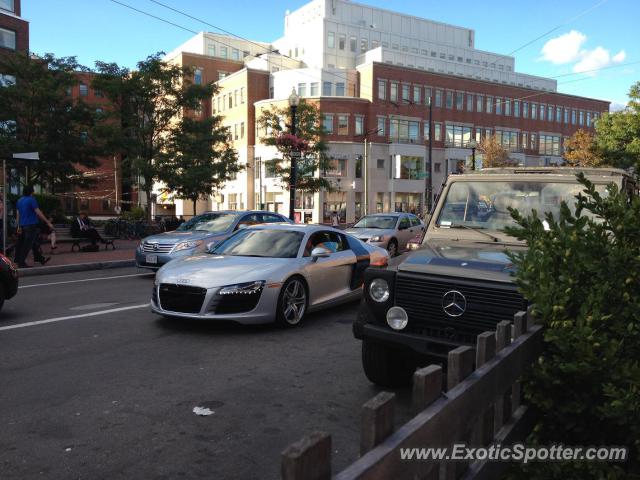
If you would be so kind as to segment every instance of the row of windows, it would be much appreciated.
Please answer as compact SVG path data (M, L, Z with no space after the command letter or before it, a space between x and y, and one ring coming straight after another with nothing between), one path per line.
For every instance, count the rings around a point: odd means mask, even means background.
M345 83L343 82L338 82L334 83L325 80L322 84L322 96L346 96ZM320 82L313 82L309 83L298 83L297 88L297 94L301 97L315 97L320 96L319 90L320 86Z
M442 122L433 122L434 134L434 141L444 141L446 147L467 148L472 138L479 143L486 137L495 136L496 140L508 151L537 150L542 154L555 155L560 155L561 136L557 135L540 135L540 145L538 146L538 134L511 130L474 127L466 125L444 124L444 131ZM391 142L404 143L419 143L430 138L428 122L424 122L394 118L389 119L389 126L387 135L387 117L377 116L377 135L388 138ZM323 128L328 134L349 135L349 114L324 114L323 119ZM353 136L364 135L365 117L360 115L354 115Z
M245 87L242 87L226 94L214 97L212 104L212 110L213 114L228 110L243 104L245 104Z
M242 51L236 48L221 45L209 44L207 48L207 55L213 57L217 57L225 59L238 60L238 61L250 55L250 51Z
M245 124L246 123L242 122L241 123L237 123L233 125L233 128L229 127L229 135L228 137L229 141L237 140L241 140L245 138Z
M447 54L443 52L437 52L433 50L419 49L415 47L411 48L405 45L400 46L398 43L390 43L383 41L373 40L369 43L369 39L363 38L358 39L356 36L352 35L348 38L349 51L353 53L364 53L370 49L375 49L381 46L384 48L389 48L407 53L419 54L436 58L479 66L501 70L512 71L512 67L509 65L498 64L460 56L456 56L452 54ZM346 50L347 42L347 34L337 34L337 46L338 50L342 51ZM330 30L327 34L327 49L336 49L336 33Z
M381 100L422 105L428 105L431 100L434 107L452 109L463 111L501 115L514 117L583 126L592 127L599 116L598 112L573 109L561 106L540 104L519 99L496 97L488 95L457 91L437 89L420 85L414 85L378 79L377 86L377 97Z

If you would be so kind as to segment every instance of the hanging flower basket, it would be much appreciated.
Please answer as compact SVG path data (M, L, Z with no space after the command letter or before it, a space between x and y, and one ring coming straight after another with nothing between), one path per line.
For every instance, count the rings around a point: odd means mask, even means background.
M288 133L284 133L276 138L276 146L284 150L295 151L303 152L309 150L309 142L306 140L298 137L294 135Z

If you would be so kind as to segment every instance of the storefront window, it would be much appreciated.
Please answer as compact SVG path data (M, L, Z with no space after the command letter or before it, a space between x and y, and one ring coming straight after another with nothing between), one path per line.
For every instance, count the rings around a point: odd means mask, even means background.
M406 179L415 180L423 178L423 171L424 173L423 164L424 162L423 157L415 156L410 156L396 155L395 158L393 179Z

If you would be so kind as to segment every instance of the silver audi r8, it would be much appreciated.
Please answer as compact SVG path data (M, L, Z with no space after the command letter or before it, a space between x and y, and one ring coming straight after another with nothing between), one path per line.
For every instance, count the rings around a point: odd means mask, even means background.
M162 267L156 275L151 302L152 311L165 316L234 321L245 324L276 322L283 326L296 326L307 312L353 300L361 296L365 269L370 266L386 266L389 258L388 252L381 248L367 244L337 229L318 225L267 224L254 226L238 231L206 253L174 260Z

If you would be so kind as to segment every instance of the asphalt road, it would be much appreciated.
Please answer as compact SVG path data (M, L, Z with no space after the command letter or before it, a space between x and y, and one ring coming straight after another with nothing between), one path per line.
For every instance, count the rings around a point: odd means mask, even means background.
M360 343L351 336L351 323L358 305L352 304L310 315L298 329L283 330L270 326L247 327L238 325L166 320L151 313L147 306L153 278L130 269L24 278L18 295L0 313L0 473L2 479L202 478L213 479L279 479L280 452L289 444L316 429L332 433L335 473L358 457L360 406L380 391L365 379L360 365ZM402 390L398 392L397 424L408 419L411 392ZM197 416L192 412L195 406L211 408L212 416Z

